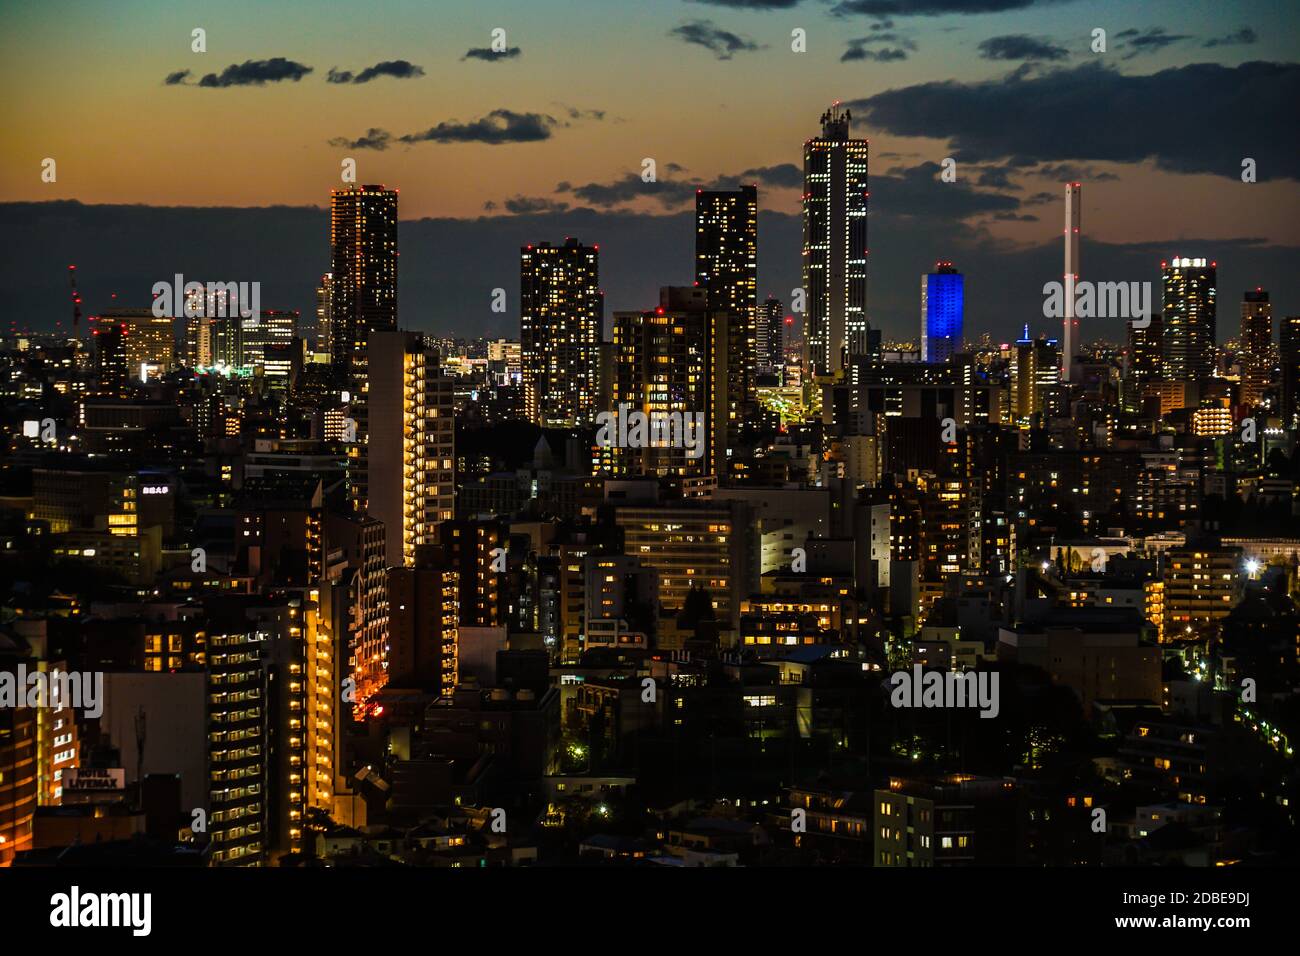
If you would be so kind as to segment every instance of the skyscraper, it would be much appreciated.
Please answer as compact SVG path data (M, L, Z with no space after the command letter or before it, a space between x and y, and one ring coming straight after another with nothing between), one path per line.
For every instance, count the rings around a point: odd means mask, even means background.
M1014 423L1022 426L1027 425L1032 415L1043 410L1044 404L1043 390L1052 386L1059 380L1058 348L1056 342L1042 337L1031 339L1026 325L1021 339L1016 342L1012 351L1009 372L1011 396L1011 416Z
M1253 291L1245 291L1241 307L1241 334L1239 360L1241 376L1241 403L1252 406L1260 404L1271 381L1273 335L1271 306L1268 292L1258 288Z
M1162 263L1163 377L1173 381L1193 381L1209 377L1214 365L1216 338L1216 298L1217 264L1202 258L1175 258Z
M757 330L759 366L767 370L780 370L784 365L784 309L782 301L770 295L758 308Z
M155 317L151 309L124 309L103 312L98 318L106 325L116 322L125 330L124 340L127 377L133 381L145 380L146 374L156 374L168 371L175 363L175 320L170 316Z
M1162 366L1163 317L1160 312L1150 316L1149 324L1144 327L1138 327L1133 322L1128 323L1128 336L1126 360L1127 368L1123 381L1125 405L1134 411L1139 407L1143 387L1146 383L1160 378Z
M1064 318L1061 354L1061 379L1066 382L1074 381L1074 363L1075 353L1079 346L1079 323L1075 313L1075 290L1079 277L1079 248L1081 221L1081 184L1077 182L1065 185L1064 263Z
M331 205L331 354L336 367L364 381L364 350L369 332L394 330L397 326L397 227L398 193L378 184L333 190Z
M603 315L603 296L599 288L599 255L597 246L584 246L576 238L568 238L562 247L546 243L521 248L521 341L525 412L529 421L544 427L569 427L594 421L600 386L600 349Z
M321 278L317 288L316 297L316 328L315 351L324 354L330 354L332 339L332 273L325 273Z
M656 442L647 447L627 447L617 441L606 450L608 469L616 475L699 476L713 475L721 479L726 475L726 437L731 403L728 394L734 382L727 365L730 356L728 324L736 315L728 310L707 308L708 294L700 287L661 288L661 306L649 312L616 312L614 329L615 365L612 386L613 407L621 415L639 412L668 421L667 415L688 416L680 421L703 422L694 439L703 442L695 456L681 442Z
M405 331L371 332L369 347L371 382L369 406L371 428L367 450L369 513L384 523L386 564L414 566L417 547L433 543L438 523L453 518L454 466L453 390L451 380L439 374L439 354L424 334Z
M276 310L262 310L259 314L240 320L240 365L244 367L266 366L266 349L289 345L296 334L299 315L298 311Z
M121 394L126 387L129 377L127 345L128 327L124 320L102 317L95 318L92 333L95 345L95 360L99 389L102 394Z
M964 277L953 265L951 261L938 261L934 272L923 276L921 282L922 362L943 363L961 348L963 337Z
M1297 416L1300 412L1300 315L1283 317L1279 324L1279 351L1282 385L1282 410L1284 428L1293 429L1297 424Z
M759 363L757 343L757 189L751 185L734 190L696 191L695 283L709 291L709 308L729 310L734 316L729 324L731 339L729 364L736 378L739 392L732 399L737 403L753 399L756 370Z
M831 374L844 368L844 355L868 354L867 279L868 141L849 139L851 112L834 107L821 115L822 135L804 143L803 249L803 280L806 297L806 336L811 370L817 374Z

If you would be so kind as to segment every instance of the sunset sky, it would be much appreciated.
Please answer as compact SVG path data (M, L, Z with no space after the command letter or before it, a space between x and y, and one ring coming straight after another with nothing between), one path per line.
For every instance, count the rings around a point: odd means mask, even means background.
M402 237L402 307L421 301L409 324L467 333L493 285L517 290L516 245L578 232L614 257L607 272L611 308L634 308L656 285L689 281L689 249L663 248L657 236L682 236L696 186L756 180L767 219L760 227L760 284L783 295L798 278L797 214L802 141L817 132L817 115L835 99L853 105L855 134L872 141L872 320L894 335L913 331L918 275L941 256L970 272L967 333L1020 325L1010 311L1038 307L1030 293L1059 270L1045 247L1059 238L1061 182L1084 181L1085 277L1090 243L1108 246L1091 261L1120 271L1181 252L1221 259L1221 337L1236 326L1237 285L1271 285L1278 314L1300 313L1300 152L1297 135L1299 5L1290 0L1176 2L1113 0L768 0L438 3L434 2L48 2L0 6L0 77L10 91L0 128L0 222L28 234L20 255L0 266L0 290L22 313L5 319L48 328L67 311L56 293L68 261L78 261L93 309L113 290L128 300L171 271L166 250L182 250L189 269L257 268L285 305L308 309L313 278L328 267L327 237L285 230L284 241L319 242L280 261L271 235L254 261L213 245L212 217L135 209L120 219L84 206L213 207L323 207L346 156L358 161L358 180L399 187L402 221L431 220ZM171 233L130 260L132 229ZM511 56L485 59L493 28L504 28ZM957 184L940 183L936 164L949 155L959 159ZM638 176L643 158L655 158L662 183L646 188ZM1259 183L1240 182L1243 157L1257 159ZM271 231L277 221L229 212L220 214ZM193 28L206 29L207 53L190 52ZM1088 48L1095 27L1107 29L1106 54ZM790 50L794 28L807 30L807 53ZM57 161L57 183L41 182L41 163ZM331 71L350 71L353 82L330 82ZM83 206L33 207L54 200L74 200ZM1095 278L1155 279L1128 272ZM449 241L462 250L439 261ZM354 82L379 63L379 76Z

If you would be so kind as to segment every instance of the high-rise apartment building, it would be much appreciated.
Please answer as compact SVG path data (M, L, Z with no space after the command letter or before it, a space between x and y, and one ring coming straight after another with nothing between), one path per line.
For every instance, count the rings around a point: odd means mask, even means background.
M868 141L850 139L851 112L835 107L821 115L822 135L804 143L803 250L803 281L806 294L806 336L811 368L817 374L831 374L843 368L845 355L868 355L867 278Z
M381 185L365 185L333 190L331 201L331 355L336 365L345 364L364 351L368 335L371 331L391 331L397 328L397 229L398 193Z
M696 197L695 283L708 291L710 309L730 311L729 360L739 387L735 402L751 401L754 396L754 381L759 362L757 320L757 188L751 185L734 190L699 190Z
M758 308L757 331L758 364L760 368L768 371L779 370L785 365L784 350L784 307L782 301L769 295Z
M427 562L425 558L438 548L421 551L421 563L414 567L392 567L388 572L390 654L389 659L389 684L400 688L418 688L449 696L455 689L458 679L458 639L459 617L457 571L435 556Z
M369 400L370 428L367 451L368 512L384 523L386 564L413 566L417 547L433 543L438 522L452 519L454 506L454 438L452 381L440 373L439 355L431 340L421 333L402 331L377 331L370 334L368 358L371 375Z
M726 474L727 431L738 403L733 397L740 388L739 377L730 374L729 323L736 313L707 307L707 291L698 286L661 288L661 305L653 311L616 313L614 332L615 366L612 384L612 402L618 418L616 435L611 428L610 443L601 450L605 466L614 475L701 476ZM647 417L645 440L636 441L628 418L639 412ZM649 434L656 421L667 434Z
M1162 365L1163 316L1160 312L1149 316L1149 323L1143 327L1138 327L1133 322L1128 323L1125 386L1126 402L1132 406L1142 392L1142 386L1161 377Z
M921 281L922 362L943 363L961 349L963 338L964 277L953 265L951 261L938 261L934 272L926 274Z
M1268 291L1258 289L1245 292L1241 306L1241 331L1239 360L1241 383L1241 403L1254 406L1262 401L1271 381L1273 345L1272 313Z
M544 427L570 427L594 421L600 388L600 350L603 315L603 296L599 287L599 247L586 246L571 237L561 247L546 243L524 247L520 252L522 373L526 419Z
M316 311L315 352L329 355L332 347L333 279L332 273L325 273L320 278L316 292Z
M1175 381L1193 381L1210 377L1213 368L1216 343L1216 298L1217 264L1202 258L1177 257L1162 263L1163 377Z

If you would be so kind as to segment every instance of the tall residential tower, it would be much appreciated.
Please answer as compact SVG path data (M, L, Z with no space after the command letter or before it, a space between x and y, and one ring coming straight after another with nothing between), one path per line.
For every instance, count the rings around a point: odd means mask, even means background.
M868 141L849 139L851 113L836 106L821 115L822 136L806 141L804 149L803 241L803 281L806 292L806 337L810 367L815 374L832 374L844 368L845 356L868 355L867 278Z
M570 427L594 421L600 391L600 351L603 315L603 295L599 288L599 247L583 245L571 237L561 246L544 243L524 247L520 252L522 373L526 419L543 427Z

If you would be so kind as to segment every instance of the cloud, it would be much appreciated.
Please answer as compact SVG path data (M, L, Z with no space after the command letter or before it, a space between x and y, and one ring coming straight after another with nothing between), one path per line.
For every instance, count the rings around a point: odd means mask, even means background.
M892 31L882 31L868 37L850 39L846 50L839 60L843 62L870 60L880 62L887 62L907 59L908 51L917 51L917 45L910 39ZM865 47L877 43L894 43L895 47L885 47L873 50Z
M981 42L978 47L981 58L992 60L1060 60L1068 57L1067 50L1048 41L1022 34L1012 34L992 37Z
M1232 45L1247 45L1254 44L1258 38L1256 32L1248 27L1244 27L1236 32L1221 37L1208 39L1203 43L1203 47L1209 48Z
M976 186L1017 190L1021 188L1010 181L1008 170L1003 167L989 166L975 169L978 174L976 180Z
M1108 172L1098 170L1091 166L1067 163L1045 164L1031 171L1032 175L1057 180L1061 182L1072 181L1089 181L1093 182L1116 181L1120 179L1118 175Z
M403 59L393 61L383 61L356 74L349 71L341 71L331 68L327 76L327 82L338 84L363 84L382 76L386 76L402 79L424 76L425 72L421 67Z
M596 109L582 109L574 107L561 103L557 103L564 111L570 120L577 121L586 120L603 121L607 115L607 111Z
M758 11L769 10L789 9L798 5L802 0L687 0L687 2L735 9L754 10Z
M773 166L750 168L732 176L720 176L713 184L713 188L734 188L738 185L754 183L771 188L802 188L804 180L802 169L791 162Z
M1019 209L1021 203L1015 196L975 191L963 182L942 183L940 179L941 165L929 160L911 168L897 168L883 175L874 175L871 179L870 214L874 220L895 219L937 218L948 221L963 220L986 214L1009 213Z
M831 10L837 16L864 15L875 17L910 16L937 16L951 14L974 14L995 13L1027 9L1036 6L1042 6L1066 0L841 0Z
M391 143L392 134L385 130L378 128L371 128L362 136L354 139L346 137L335 137L329 140L328 145L353 149L373 149L377 151L385 151Z
M401 136L399 140L407 144L422 142L455 143L477 142L492 145L542 141L551 138L553 129L558 121L552 116L530 112L520 113L505 109L495 109L486 116L467 123L456 121L442 122L424 131Z
M499 52L486 47L468 49L461 59L463 61L469 59L476 59L491 62L516 58L521 55L522 51L520 47L511 47Z
M602 209L609 209L647 197L655 198L665 209L680 206L693 199L696 189L694 185L685 181L658 179L653 182L643 182L640 172L630 172L618 179L604 183L591 182L575 186L567 182L557 184L556 193L571 194L590 206Z
M1005 78L971 83L953 81L931 82L890 90L846 104L869 126L894 135L945 139L955 158L970 162L1010 161L1016 165L1068 161L1138 163L1151 158L1160 169L1183 173L1207 173L1238 179L1243 155L1257 159L1260 177L1300 179L1300 126L1276 122L1279 116L1290 115L1300 97L1300 64L1254 61L1231 67L1203 62L1146 75L1124 75L1095 61L1006 83ZM1258 134L1263 128L1272 131L1266 138Z
M775 189L801 188L803 183L803 170L793 163L749 168L735 174L722 174L710 180L672 179L659 178L656 182L643 182L640 172L634 171L608 182L591 182L575 186L569 182L559 182L555 188L556 193L572 195L592 207L608 210L649 197L654 199L666 210L675 209L694 202L695 193L701 189L733 189L752 184ZM678 163L669 162L659 166L662 171L675 175L688 171Z
M1187 35L1167 34L1164 28L1155 27L1142 31L1135 29L1127 29L1116 34L1116 38L1128 41L1119 45L1119 49L1129 51L1124 59L1130 59L1143 54L1154 53L1170 45L1193 38Z
M248 60L241 64L233 64L225 68L220 74L210 73L202 77L198 84L202 87L221 88L236 86L262 86L269 82L279 82L285 80L298 81L313 71L312 67L281 57L265 60Z
M185 69L168 74L164 81L164 85L183 85L191 74L191 70Z
M755 42L731 32L720 28L708 20L694 20L678 25L669 31L669 36L678 38L687 43L702 46L714 53L717 59L730 60L735 53L753 51L761 48Z
M867 49L860 45L863 41L857 40L850 40L850 46L840 58L841 62L860 61L869 61L884 62L904 60L909 56L905 50L898 48L886 47L876 50Z
M504 201L503 206L510 213L516 215L526 215L544 213L559 213L567 211L570 207L569 203L538 197L515 196Z

